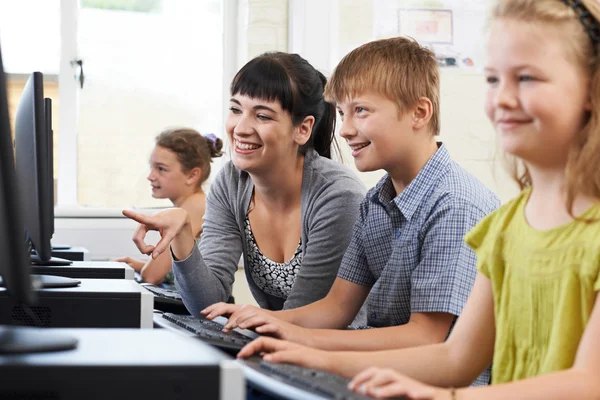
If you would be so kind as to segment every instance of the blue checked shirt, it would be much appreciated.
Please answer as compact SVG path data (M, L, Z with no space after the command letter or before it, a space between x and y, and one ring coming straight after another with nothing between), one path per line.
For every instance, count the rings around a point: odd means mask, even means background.
M412 182L397 197L389 175L384 176L367 194L362 203L351 241L347 249L338 272L338 277L360 285L372 287L364 305L367 311L367 324L372 327L383 327L400 325L408 323L412 313L443 312L459 316L472 288L476 274L476 255L465 243L463 237L481 219L499 206L500 202L496 195L452 160L445 146L441 145Z

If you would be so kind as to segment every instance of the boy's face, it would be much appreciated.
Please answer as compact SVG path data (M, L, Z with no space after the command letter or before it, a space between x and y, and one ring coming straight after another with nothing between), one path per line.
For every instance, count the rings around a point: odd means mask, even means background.
M412 144L410 139L413 132L411 113L406 111L403 116L399 114L396 104L387 98L375 93L365 93L337 104L337 109L342 121L340 136L344 138L351 148L356 167L361 172L383 169L389 172L401 166L405 159L403 155L410 150Z
M486 113L494 125L506 152L538 165L563 165L571 143L586 121L586 110L590 110L589 99L589 83L587 75L575 62L562 32L552 25L532 24L510 20L497 20L492 24L488 46L488 57L485 72L488 85L486 104Z

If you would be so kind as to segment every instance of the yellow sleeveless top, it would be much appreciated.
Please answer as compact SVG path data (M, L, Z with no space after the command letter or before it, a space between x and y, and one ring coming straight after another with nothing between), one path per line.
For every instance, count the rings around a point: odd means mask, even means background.
M485 218L468 233L465 239L467 243L476 253L478 270L490 279L493 288L496 331L492 379L493 383L509 382L569 368L573 365L579 343L592 312L597 292L600 288L600 222L573 221L550 230L538 231L529 226L525 219L524 208L529 197L530 189L526 189L518 197ZM600 203L595 203L580 218L600 221Z

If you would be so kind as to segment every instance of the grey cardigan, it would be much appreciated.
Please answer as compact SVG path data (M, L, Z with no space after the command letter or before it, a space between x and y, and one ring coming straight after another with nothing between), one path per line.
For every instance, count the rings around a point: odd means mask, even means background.
M301 215L302 263L289 296L285 300L268 294L259 289L250 275L250 267L245 268L246 277L251 291L258 304L263 308L275 310L296 308L317 301L326 295L334 281L342 258L350 239L361 201L365 194L365 187L351 170L341 164L320 156L313 150L308 150L305 156L301 200ZM202 309L214 303L227 300L230 296L240 256L248 251L244 237L244 223L253 190L253 183L247 173L237 168L229 161L219 173L212 185L207 198L202 235L198 245L186 259L172 262L176 285L188 310L196 316Z

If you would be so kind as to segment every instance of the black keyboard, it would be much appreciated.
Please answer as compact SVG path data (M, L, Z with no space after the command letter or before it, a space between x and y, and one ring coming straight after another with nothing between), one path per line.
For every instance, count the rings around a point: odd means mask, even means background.
M183 328L193 333L205 342L222 350L232 355L236 355L242 347L251 342L253 339L236 331L222 332L223 325L213 321L208 320L203 317L194 317L187 315L179 315L171 313L163 313L162 318Z
M176 290L163 288L147 283L142 283L141 285L154 294L154 309L156 309L165 312L169 312L179 314L189 314L183 302L180 294Z
M145 285L141 285L151 292L157 297L166 298L179 301L180 302L182 302L182 298L180 294L175 290L158 287L154 285L148 284L143 284Z
M267 362L258 357L253 357L239 361L244 367L248 384L260 392L266 392L273 396L289 399L316 399L355 400L371 399L373 398L350 391L347 387L349 380L323 371L305 368L288 364L276 364Z

